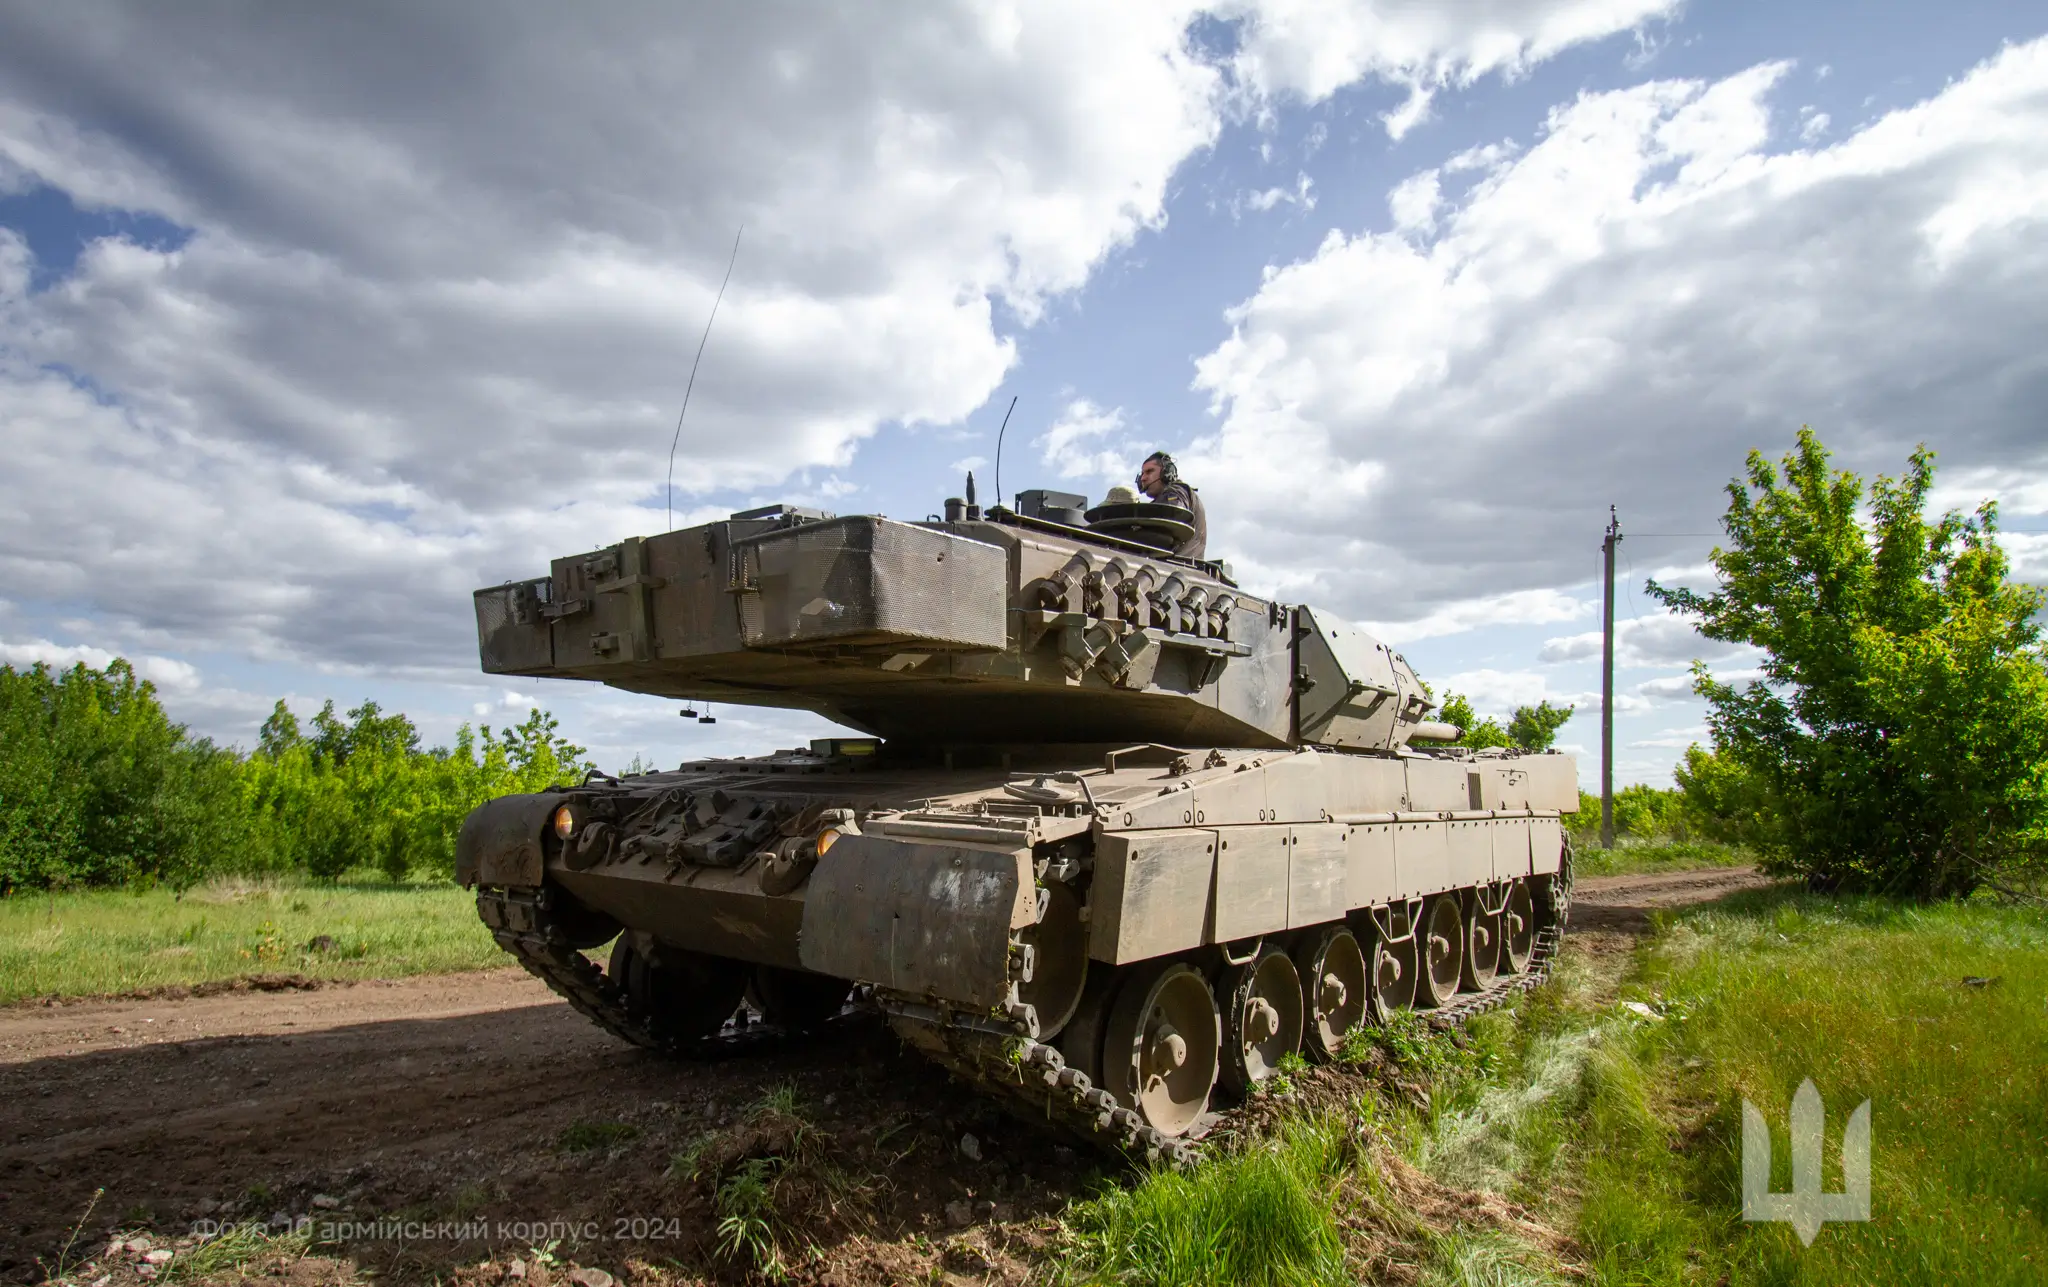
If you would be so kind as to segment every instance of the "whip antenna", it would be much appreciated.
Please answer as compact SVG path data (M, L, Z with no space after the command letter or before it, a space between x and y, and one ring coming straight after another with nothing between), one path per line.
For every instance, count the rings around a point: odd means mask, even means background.
M1006 430L1008 420L1013 412L1017 401L1017 396L1013 394L1013 398L1000 427L995 462L995 482L997 490L997 498L996 505L1000 506L1004 494L1001 484L1001 465L1003 436Z
M690 396L712 324L732 273L744 228L743 223L736 234L727 268L709 315L696 353L669 453L667 479L665 490L665 520L668 527L673 527L673 465Z

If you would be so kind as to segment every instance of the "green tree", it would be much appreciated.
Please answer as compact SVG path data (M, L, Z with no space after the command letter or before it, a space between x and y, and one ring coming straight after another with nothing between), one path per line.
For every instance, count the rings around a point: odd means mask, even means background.
M1756 778L1733 759L1694 744L1672 770L1685 824L1708 840L1729 844L1750 843L1769 827L1770 799Z
M305 743L299 722L281 698L276 703L270 716L266 718L259 732L258 754L274 760Z
M1437 717L1440 721L1454 725L1461 730L1461 736L1452 744L1470 749L1510 746L1508 733L1495 718L1478 716L1473 709L1468 698L1461 694L1452 693L1447 695Z
M1573 715L1575 706L1554 706L1546 699L1533 706L1520 706L1513 712L1506 730L1509 742L1518 749L1529 752L1548 751L1554 744L1559 730Z
M1696 689L1710 704L1711 760L1689 760L1680 782L1689 796L1716 800L1717 817L1776 869L1806 874L1816 885L1932 897L1965 894L2004 866L2039 864L2048 852L2048 674L2036 615L2044 604L2041 590L2011 582L1992 504L1929 521L1923 513L1934 476L1933 454L1920 447L1899 480L1879 477L1867 492L1855 474L1830 469L1827 450L1804 428L1778 469L1755 451L1728 491L1727 545L1711 555L1720 585L1712 595L1649 583L1651 595L1694 620L1705 637L1758 648L1764 678L1738 687L1717 681L1696 662Z
M152 684L138 679L126 660L116 659L101 671L79 664L59 674L40 664L23 671L0 666L0 892L59 884L97 884L163 881L183 886L199 878L218 854L235 852L243 841L243 816L236 806L235 757L202 739L192 739L164 713Z
M324 880L361 870L380 870L391 879L452 872L455 837L466 814L488 798L575 781L588 771L584 749L564 739L553 716L537 709L510 730L460 728L452 746L424 750L413 722L367 701L339 717L330 701L310 721L310 737L283 701L267 717L252 755L220 748L169 720L150 685L118 659L102 670L0 667L0 894L49 886L165 882L183 886L219 871L299 870Z

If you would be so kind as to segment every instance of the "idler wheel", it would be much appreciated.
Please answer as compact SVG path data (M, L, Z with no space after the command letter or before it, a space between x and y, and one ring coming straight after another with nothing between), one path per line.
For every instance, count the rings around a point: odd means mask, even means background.
M1370 997L1366 961L1356 937L1344 926L1336 925L1313 931L1295 948L1294 960L1300 975L1306 1018L1302 1046L1308 1057L1327 1062L1336 1058L1348 1033L1359 1027L1367 1016Z
M793 1031L812 1031L840 1013L851 989L846 980L802 970L768 966L755 966L747 993L767 1021Z
M1123 981L1123 972L1106 965L1088 970L1079 1002L1056 1042L1067 1065L1088 1077L1091 1085L1114 1091L1103 1084L1103 1035L1120 985Z
M1021 932L1020 940L1034 949L1033 978L1018 985L1019 1000L1035 1007L1039 1022L1039 1038L1045 1041L1062 1030L1079 1008L1088 971L1086 928L1082 920L1080 900L1063 882L1053 881L1046 884L1046 911L1039 921Z
M1448 1004L1460 987L1463 970L1465 935L1459 895L1455 892L1434 895L1427 901L1418 934L1422 968L1417 972L1415 1004L1418 1008L1439 1007Z
M1501 951L1500 968L1503 973L1518 974L1525 972L1533 955L1536 930L1536 914L1527 879L1513 880L1502 914Z
M1220 1071L1221 1025L1216 1003L1204 976L1190 964L1181 962L1142 969L1124 985L1110 1015L1104 1042L1105 1086L1163 1136L1184 1135L1203 1116Z
M1220 1080L1239 1095L1271 1074L1285 1055L1299 1051L1303 1030L1303 995L1298 971L1287 953L1268 943L1249 963L1225 967L1223 978L1223 1053Z
M1498 970L1501 938L1500 916L1484 912L1480 903L1478 890L1467 891L1465 898L1465 950L1460 982L1466 991L1483 991L1492 983Z
M747 986L749 970L737 961L662 945L654 958L634 947L631 935L621 935L612 953L607 975L623 989L629 1015L664 1042L684 1043L716 1033L738 1008Z
M1375 1022L1387 1024L1393 1011L1414 1007L1419 969L1418 938L1414 933L1399 941L1388 941L1374 925L1368 932L1373 982L1372 1012Z

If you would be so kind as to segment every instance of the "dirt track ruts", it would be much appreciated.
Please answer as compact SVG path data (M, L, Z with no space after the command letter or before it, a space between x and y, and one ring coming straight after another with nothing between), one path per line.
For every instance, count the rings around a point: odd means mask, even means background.
M99 1185L108 1187L91 1227L144 1217L171 1231L200 1216L302 1214L316 1191L359 1211L408 1210L542 1221L570 1210L589 1219L673 1211L689 1202L662 1176L671 1148L733 1119L772 1082L795 1081L826 1132L877 1134L897 1127L896 1148L917 1144L919 1161L890 1170L881 1231L943 1226L946 1202L994 1200L1021 1212L1057 1207L1093 1169L1009 1123L897 1044L877 1023L855 1019L811 1045L723 1063L674 1065L622 1045L577 1015L523 971L506 969L280 992L234 992L202 997L19 1004L0 1011L0 1276L32 1279L32 1257L59 1243ZM1765 882L1752 871L1728 869L1580 881L1568 944L1610 951L1647 926L1650 909L1706 900ZM640 1134L617 1150L576 1153L557 1146L570 1124L593 1119L629 1124ZM985 1141L984 1160L969 1162L956 1151L963 1129Z

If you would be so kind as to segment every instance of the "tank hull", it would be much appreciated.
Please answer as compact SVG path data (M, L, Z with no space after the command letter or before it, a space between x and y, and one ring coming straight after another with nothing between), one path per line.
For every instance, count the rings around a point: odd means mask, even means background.
M1178 1157L1229 1102L1232 1060L1251 1060L1240 1089L1295 1049L1330 1055L1349 1033L1403 1005L1470 1011L1541 977L1569 898L1569 854L1560 814L1577 801L1575 768L1568 756L1390 757L1308 749L1072 745L987 747L985 766L813 751L714 762L486 804L464 830L457 865L501 942L530 968L620 1036L678 1054L706 1052L818 1022L771 999L791 984L880 1008L907 1039L957 1071L983 1077L1026 1058L1045 1074L1036 1110L1102 1141ZM660 978L702 989L702 977L745 980L747 1003L657 1032ZM1296 977L1299 1001L1246 989L1245 963L1278 954L1258 977ZM1177 1058L1209 1061L1177 1092L1157 1069ZM1278 1039L1260 1024L1283 1011L1300 1013L1303 1036ZM579 951L613 942L613 969L600 972ZM1432 915L1459 927L1432 949ZM1516 936L1526 943L1519 963L1502 954ZM1160 992L1135 1018L1131 996Z

